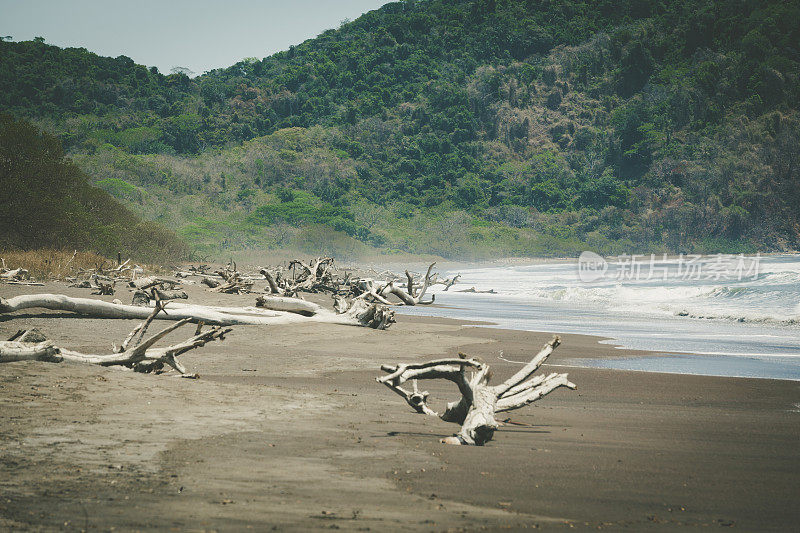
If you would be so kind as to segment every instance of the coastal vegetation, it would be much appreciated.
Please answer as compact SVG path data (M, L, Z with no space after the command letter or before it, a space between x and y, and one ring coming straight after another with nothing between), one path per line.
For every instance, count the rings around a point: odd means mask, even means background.
M104 191L90 184L87 176L64 156L59 139L40 131L29 123L17 120L7 115L0 115L0 195L2 230L0 234L0 251L73 248L83 251L92 251L112 257L121 254L142 261L160 262L184 258L189 249L175 234L152 222L145 221ZM42 264L40 254L23 254L24 263L43 271L49 268ZM63 253L49 256L50 269L61 269L63 263ZM81 254L80 262L101 257L91 254ZM11 260L16 256L3 254Z
M351 258L373 251L423 253L468 259L507 255L572 255L586 248L602 253L759 251L797 249L800 232L800 123L798 116L800 58L799 2L723 0L576 2L430 0L394 2L265 59L250 58L192 79L180 72L166 75L124 57L105 58L82 49L53 47L42 40L0 43L0 107L60 137L70 158L101 188L147 220L172 228L201 255L260 247L299 249Z

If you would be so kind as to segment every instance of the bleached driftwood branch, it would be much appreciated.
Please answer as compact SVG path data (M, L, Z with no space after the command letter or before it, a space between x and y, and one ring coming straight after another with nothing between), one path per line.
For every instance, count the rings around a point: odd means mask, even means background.
M198 305L169 301L163 310L157 314L156 319L176 320L188 319L193 322L200 322L217 325L276 325L308 321L375 327L374 314L388 315L392 320L378 321L379 329L386 329L393 321L393 312L385 309L380 309L377 304L350 305L344 311L337 313L318 306L300 308L295 312L264 307L223 307ZM0 297L0 314L32 308L42 308L61 311L70 311L85 316L104 318L146 319L152 311L152 307L121 304L86 298L76 298L55 294L34 294L12 297L7 300ZM267 302L272 301L274 306L280 305L273 299L268 297ZM304 312L309 309L310 314Z
M274 294L283 295L287 292L285 288L279 286L276 276L271 273L268 269L260 269L260 272L264 277L267 281L270 293Z
M224 340L224 335L230 332L231 328L216 326L204 332L198 327L194 336L180 343L160 348L152 347L155 343L173 331L188 323L188 319L178 321L142 342L143 333L157 312L154 311L145 323L140 324L130 333L121 346L110 354L101 355L87 354L58 347L34 329L20 332L8 341L0 341L0 363L30 360L53 362L67 361L105 366L121 365L142 372L150 372L159 371L166 366L173 368L182 374L186 374L186 370L175 358L186 352L203 346L207 343L217 340ZM130 347L131 341L136 338L140 334L138 340Z
M364 279L358 281L354 288L360 292L357 297L363 299L371 299L385 305L391 305L391 301L387 299L392 294L402 302L402 304L411 306L433 304L436 296L432 296L430 300L423 302L423 298L427 290L434 282L436 275L431 272L436 263L434 262L429 266L425 275L421 282L420 287L415 287L415 279L407 269L405 273L407 280L405 287L405 291L396 281L390 281L381 287L376 286L373 281Z
M419 413L438 417L445 421L460 424L462 429L454 436L446 438L441 442L452 444L482 445L491 440L499 424L494 417L496 413L518 409L539 399L559 387L576 388L568 379L567 374L533 375L547 358L560 343L560 338L555 336L523 368L501 384L494 386L489 385L491 371L488 365L476 358L469 358L464 354L459 354L459 359L441 359L419 364L382 365L381 369L388 374L376 379L406 400L409 405ZM460 400L448 403L444 412L440 414L429 407L427 402L429 393L418 389L417 379L445 379L453 382L457 385L462 396ZM411 380L412 390L404 389L401 385Z
M441 284L445 286L444 291L448 291L453 285L457 283L461 276L461 274L457 274L451 278L447 278L442 280L437 279L435 284Z

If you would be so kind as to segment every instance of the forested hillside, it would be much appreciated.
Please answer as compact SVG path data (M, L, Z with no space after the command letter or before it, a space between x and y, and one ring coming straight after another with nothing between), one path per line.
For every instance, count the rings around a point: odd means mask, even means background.
M192 79L182 74L165 75L124 58L102 58L81 49L60 49L41 42L0 42L0 106L61 136L72 158L102 187L148 218L170 224L199 249L324 245L356 254L367 246L457 257L571 254L588 247L604 253L667 251L742 251L796 249L800 238L800 125L796 108L800 97L800 9L797 1L688 0L589 2L431 0L395 2L264 60L252 58Z
M61 249L69 247L81 250L91 250L113 257L120 253L137 260L160 262L185 258L189 250L175 235L151 222L144 221L102 190L90 185L84 173L73 164L64 158L60 140L39 130L28 123L0 113L0 214L0 250Z

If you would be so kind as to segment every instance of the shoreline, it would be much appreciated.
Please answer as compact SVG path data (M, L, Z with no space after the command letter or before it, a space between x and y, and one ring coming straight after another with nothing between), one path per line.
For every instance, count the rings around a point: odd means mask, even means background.
M531 356L553 334L468 326L453 320L402 316L386 331L329 324L298 324L291 327L239 326L224 341L187 354L181 359L198 380L139 374L81 364L11 363L0 366L0 528L28 530L85 529L269 529L300 531L328 529L437 531L457 529L668 529L731 525L750 531L790 529L800 518L794 495L798 493L800 383L790 381L728 378L569 367L577 391L561 389L527 407L506 414L509 421L486 447L445 446L437 440L456 431L455 425L414 413L402 400L374 381L381 364L417 362L464 352L489 362L499 381L520 367L496 356L517 362ZM125 336L137 320L74 318L66 313L32 310L0 319L0 338L26 327L38 327L56 343L73 349L104 350ZM545 373L576 354L599 358L620 351L589 336L567 334L544 368ZM217 295L190 285L190 299L210 304L244 305L254 295ZM425 382L435 409L458 396L451 383ZM61 286L34 289L85 296L88 291ZM12 287L0 286L3 297L10 296ZM13 287L13 293L32 292L32 288Z
M779 376L741 375L745 370L755 368L754 372L767 372L782 363L782 356L774 356L765 363L763 357L749 356L635 349L625 347L612 337L578 333L557 333L562 339L561 353L567 353L571 364L557 365L566 368L589 368L661 374L800 382L800 378L794 367L786 368L786 374ZM423 322L460 325L464 327L465 334L479 338L502 338L512 332L525 332L542 336L555 334L542 331L505 329L494 322L469 320L418 315L403 315Z

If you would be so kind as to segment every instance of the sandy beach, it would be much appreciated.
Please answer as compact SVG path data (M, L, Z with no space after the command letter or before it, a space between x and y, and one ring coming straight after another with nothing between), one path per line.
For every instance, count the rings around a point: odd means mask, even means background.
M559 389L533 405L507 414L510 420L486 447L446 446L437 441L458 427L413 412L401 399L374 381L381 363L412 362L464 352L490 362L497 380L516 371L519 361L534 354L553 334L481 328L450 320L398 316L398 322L387 331L326 324L305 324L282 327L238 326L225 340L181 356L184 363L200 379L138 374L117 369L65 363L17 362L0 366L0 530L118 530L236 531L240 530L457 531L543 529L669 530L731 527L746 531L790 531L800 521L800 381L727 378L559 367L559 362L580 357L619 357L621 352L593 337L568 334L543 370L568 372L578 391ZM138 321L77 318L68 313L32 310L0 317L0 339L24 328L37 327L58 345L82 351L108 352L113 341L119 343ZM0 297L38 291L88 297L89 291L49 282L45 287L0 287ZM255 297L211 294L189 286L190 301L249 306ZM435 406L458 397L452 383L425 383ZM116 297L129 302L129 292L120 288ZM169 338L186 338L191 326Z

